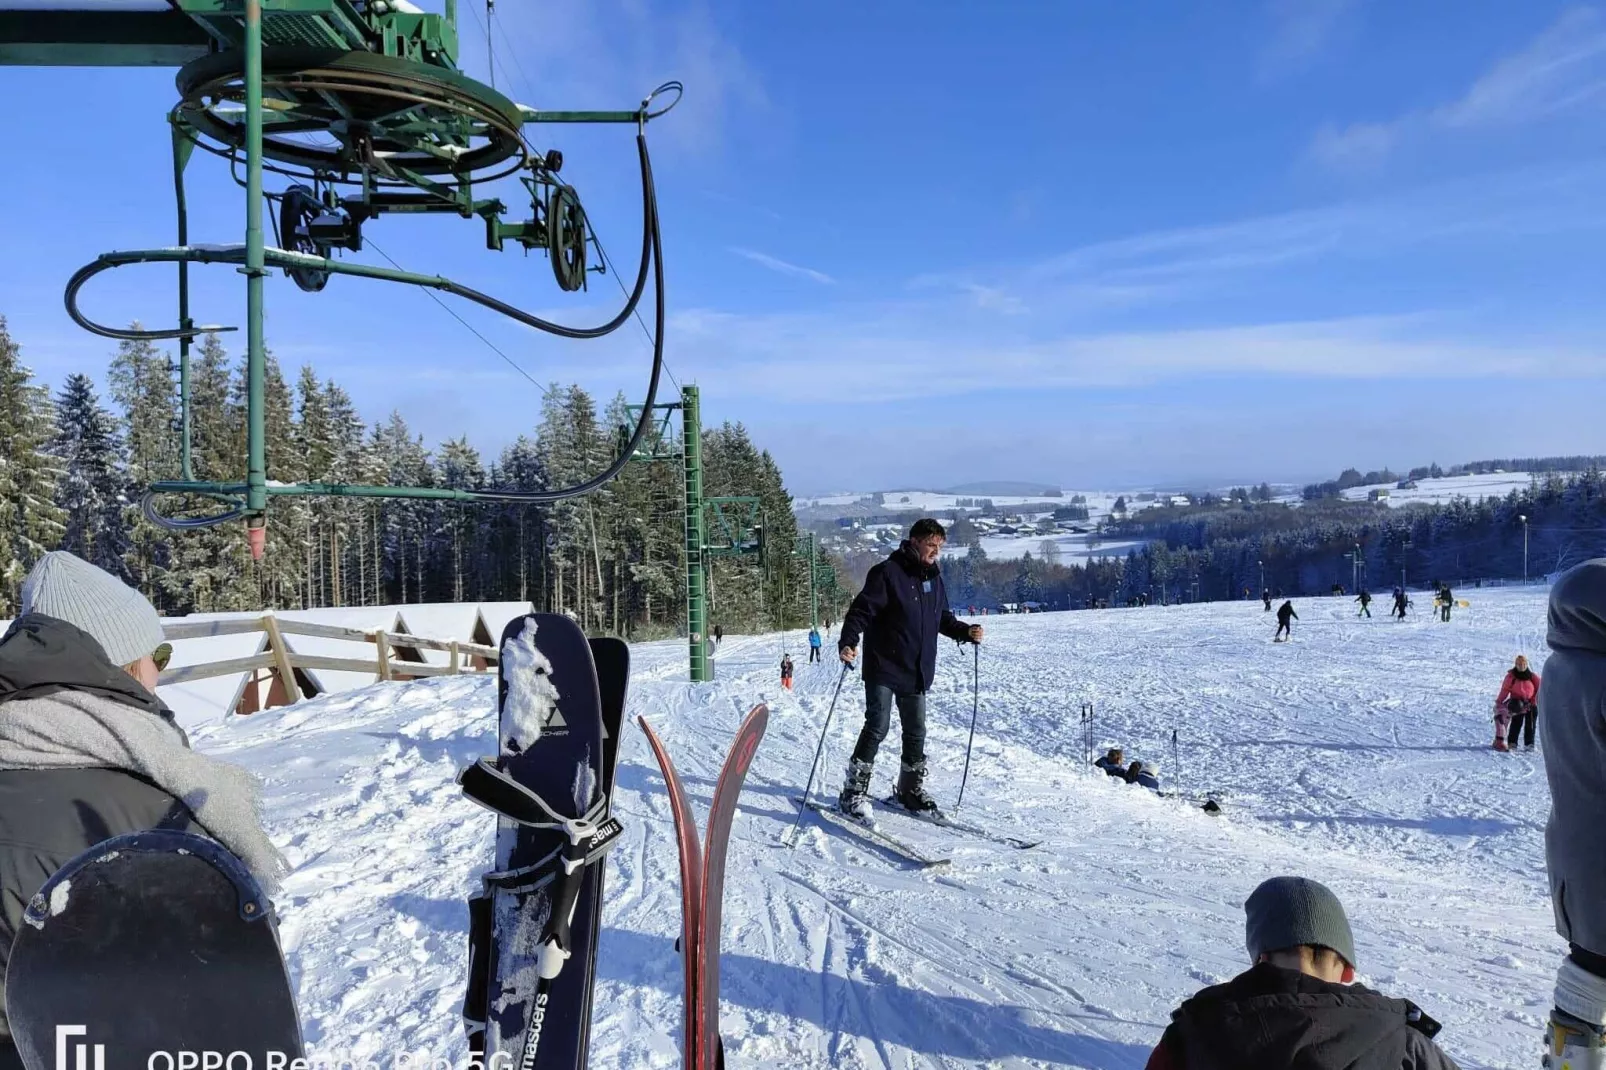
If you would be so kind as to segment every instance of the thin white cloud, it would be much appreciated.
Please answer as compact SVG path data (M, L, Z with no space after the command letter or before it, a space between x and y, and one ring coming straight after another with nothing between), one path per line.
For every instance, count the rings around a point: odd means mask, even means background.
M1569 9L1525 47L1495 63L1458 98L1437 107L1415 110L1389 120L1324 125L1316 134L1308 150L1310 158L1330 166L1355 170L1375 166L1404 144L1425 137L1521 125L1546 120L1572 111L1606 106L1606 19L1594 7Z
M1271 32L1259 55L1259 71L1261 78L1273 78L1288 74L1307 65L1324 52L1347 16L1357 5L1356 0L1268 0L1266 8L1271 24Z
M729 251L779 273L805 278L824 284L833 284L837 281L827 274L810 268L794 264L765 253L740 247L730 247Z
M676 345L675 365L718 380L723 395L768 396L778 379L788 382L789 397L799 402L854 400L871 403L1016 391L1148 387L1174 381L1223 376L1353 380L1606 377L1606 338L1527 337L1508 342L1448 317L1348 317L1322 320L1251 323L1218 327L1063 333L1043 340L995 339L982 329L961 333L911 309L850 316L839 310L781 316L691 312L674 318L669 335Z

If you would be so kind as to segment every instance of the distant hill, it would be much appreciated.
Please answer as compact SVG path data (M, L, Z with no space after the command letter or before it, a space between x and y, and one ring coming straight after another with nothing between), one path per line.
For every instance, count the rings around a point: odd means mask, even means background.
M939 493L970 496L1031 497L1057 497L1062 495L1062 489L1056 484L1044 482L1000 481L983 481L947 488Z

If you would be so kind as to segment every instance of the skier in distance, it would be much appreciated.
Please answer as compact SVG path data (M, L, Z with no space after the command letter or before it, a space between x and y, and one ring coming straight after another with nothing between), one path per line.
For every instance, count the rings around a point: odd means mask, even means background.
M1397 619L1403 621L1406 615L1406 610L1409 604L1409 599L1403 588L1396 587L1394 594L1394 607L1391 615L1397 617Z
M936 802L925 790L925 704L934 677L938 637L944 635L958 642L980 644L984 628L959 621L951 611L937 560L947 536L939 521L927 517L914 523L906 540L886 560L873 566L844 618L838 643L840 660L850 665L856 662L861 639L866 644L863 671L866 700L865 723L851 758L838 806L846 813L863 821L871 815L868 792L876 754L890 727L891 710L895 702L902 727L902 759L896 799L911 811L936 812Z
M1291 640L1291 620L1299 620L1290 600L1284 602L1277 612L1278 626L1277 632L1274 638L1274 642L1281 642Z
M1552 652L1544 667L1548 682L1537 696L1543 712L1544 763L1552 800L1545 838L1547 867L1557 933L1569 943L1569 952L1558 970L1547 1046L1553 1066L1569 1065L1576 1070L1597 1070L1606 1065L1606 824L1600 820L1606 809L1606 783L1600 772L1606 765L1606 586L1606 559L1598 558L1574 567L1556 581L1549 600L1547 642Z
M1371 617L1369 606L1373 598L1368 591L1363 589L1354 601L1360 603L1361 609L1357 616L1364 616L1370 619Z
M1245 902L1247 949L1252 968L1228 982L1205 988L1179 1006L1147 1063L1147 1070L1187 1070L1204 1067L1298 1067L1316 1070L1456 1070L1456 1065L1432 1040L1441 1027L1407 999L1394 999L1354 983L1356 956L1352 932L1341 903L1327 887L1303 877L1282 876L1264 881Z
M1534 750L1537 712L1537 698L1541 680L1540 675L1530 669L1526 657L1519 655L1505 677L1495 703L1496 735L1495 750L1515 749L1519 734L1525 735L1525 750Z
M789 654L784 654L780 666L780 672L782 685L786 690L791 690L793 681L794 671L794 664Z
M193 752L171 712L155 694L159 673L170 655L157 612L143 596L106 572L68 552L45 553L26 578L21 588L21 614L0 639L0 986L15 935L28 901L63 864L101 841L120 834L160 829L191 832L214 838L245 862L271 894L286 869L285 861L259 824L260 786L253 774L231 763ZM0 1015L0 1067L21 1067L8 1027Z
M818 628L811 628L808 638L810 651L809 662L812 664L821 660L822 638Z
M1272 608L1272 595L1269 589L1262 590L1262 599L1265 612L1270 612Z
M1451 618L1451 612L1454 602L1453 594L1449 585L1444 585L1439 592L1439 597L1442 615L1441 622L1449 622Z

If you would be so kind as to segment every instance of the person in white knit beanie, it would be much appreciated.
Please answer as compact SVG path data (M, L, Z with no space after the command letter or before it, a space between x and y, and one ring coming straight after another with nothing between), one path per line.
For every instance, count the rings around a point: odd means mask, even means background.
M262 827L260 783L247 769L194 751L168 708L157 698L158 649L165 646L161 620L147 599L113 575L67 552L45 554L23 583L22 614L0 638L0 986L14 936L28 902L49 876L83 851L116 835L159 829L195 832L216 840L242 860L271 894L286 869L285 861ZM16 1058L7 1023L0 1016L0 1070Z

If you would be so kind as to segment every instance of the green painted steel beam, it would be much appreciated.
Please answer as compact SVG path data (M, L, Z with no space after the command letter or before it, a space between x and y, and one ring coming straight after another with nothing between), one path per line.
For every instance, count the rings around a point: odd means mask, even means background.
M208 53L213 40L200 25L179 11L120 11L103 9L88 10L54 9L0 9L0 65L53 66L181 66Z
M682 387L682 409L685 525L685 581L687 605L689 676L692 683L712 681L712 670L707 649L707 578L704 548L700 406L700 392L696 385Z

